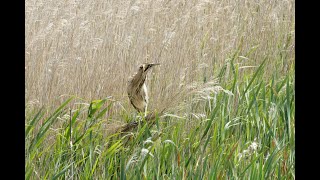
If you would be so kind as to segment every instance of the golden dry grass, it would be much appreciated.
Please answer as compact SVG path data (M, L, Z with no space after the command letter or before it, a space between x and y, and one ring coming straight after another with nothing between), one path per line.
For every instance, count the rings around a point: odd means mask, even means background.
M117 101L115 111L122 110L133 111L128 102L126 87L128 77L133 74L140 63L147 62L160 62L161 66L154 68L148 79L150 91L150 109L168 105L172 100L172 96L178 93L183 86L214 79L219 70L235 51L239 49L239 57L235 62L239 67L256 66L267 56L270 60L265 70L284 72L294 63L294 0L284 1L256 0L236 1L222 0L218 1L200 0L179 0L175 1L163 0L158 1L148 0L138 0L134 1L120 0L97 1L93 0L46 1L38 0L27 0L26 5L25 41L26 45L25 56L26 68L25 72L26 100L27 105L37 107L43 105L57 106L67 98L60 98L61 95L75 95L84 99L88 102L93 99L100 99L111 95ZM244 68L240 71L249 71L255 68Z

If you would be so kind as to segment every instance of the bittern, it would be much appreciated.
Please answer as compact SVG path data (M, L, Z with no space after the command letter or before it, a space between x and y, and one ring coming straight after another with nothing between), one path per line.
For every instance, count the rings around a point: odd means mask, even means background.
M129 78L127 89L128 96L130 101L133 106L139 113L143 112L146 117L148 102L148 94L147 87L145 82L146 80L147 74L153 66L158 65L160 64L158 63L145 63L141 65L140 64L138 71L134 75Z

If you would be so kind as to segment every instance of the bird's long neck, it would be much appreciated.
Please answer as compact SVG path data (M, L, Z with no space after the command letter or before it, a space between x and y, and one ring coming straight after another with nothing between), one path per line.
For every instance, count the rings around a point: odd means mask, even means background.
M138 85L137 91L141 90L143 85L144 84L146 79L146 75L143 75Z

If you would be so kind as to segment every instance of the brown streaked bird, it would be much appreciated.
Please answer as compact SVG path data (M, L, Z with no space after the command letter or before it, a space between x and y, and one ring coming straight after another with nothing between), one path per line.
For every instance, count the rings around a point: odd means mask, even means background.
M148 103L148 96L147 87L145 82L147 75L147 74L153 66L158 65L160 64L158 63L144 63L139 66L138 72L129 78L127 89L128 96L130 101L133 106L139 113L142 112L146 115Z

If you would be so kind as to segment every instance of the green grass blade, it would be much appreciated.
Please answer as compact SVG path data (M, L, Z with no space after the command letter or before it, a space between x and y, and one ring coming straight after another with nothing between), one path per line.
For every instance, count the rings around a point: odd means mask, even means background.
M267 59L268 58L265 58L258 68L257 70L251 79L249 83L243 93L243 97L244 96L251 86L255 79L262 70Z
M71 166L73 164L70 164L58 173L52 177L52 180L55 180L65 173Z
M73 98L74 97L71 97L60 106L52 115L48 118L47 119L44 123L40 128L38 133L35 138L31 141L29 148L29 152L37 145L38 145L43 141L45 133L47 132L49 128L55 121L60 114L62 110Z
M44 108L42 107L34 117L31 121L29 125L28 123L26 130L25 131L25 137L27 137L30 132L34 127L37 122L41 119L44 114Z

